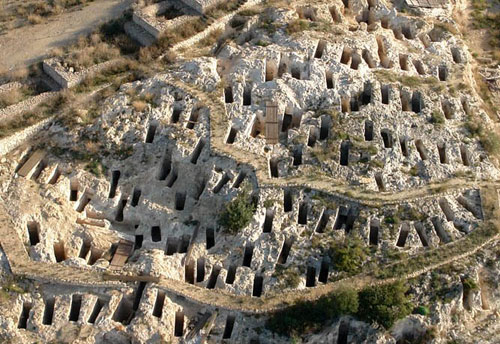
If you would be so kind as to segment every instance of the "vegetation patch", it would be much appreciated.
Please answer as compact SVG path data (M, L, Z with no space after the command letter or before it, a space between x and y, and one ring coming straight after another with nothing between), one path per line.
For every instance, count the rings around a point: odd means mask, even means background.
M237 233L248 225L252 219L255 210L255 206L251 199L250 190L250 186L245 186L242 191L237 197L227 204L223 212L221 213L219 221L228 233L233 234Z

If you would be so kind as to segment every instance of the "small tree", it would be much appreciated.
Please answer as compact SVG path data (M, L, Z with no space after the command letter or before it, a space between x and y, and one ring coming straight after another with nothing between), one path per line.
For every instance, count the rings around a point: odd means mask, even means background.
M238 233L242 229L248 225L252 219L255 208L254 204L252 202L250 194L250 186L245 186L240 194L237 195L237 197L227 204L224 210L220 216L220 224L225 228L227 232L234 234Z
M356 239L345 242L336 242L331 245L328 253L332 259L334 267L339 271L344 271L350 273L356 273L360 272L362 265L367 257L366 251L367 249L365 244L364 246L360 239Z

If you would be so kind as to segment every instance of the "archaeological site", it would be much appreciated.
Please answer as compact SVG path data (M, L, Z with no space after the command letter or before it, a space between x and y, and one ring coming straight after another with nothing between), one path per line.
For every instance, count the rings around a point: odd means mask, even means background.
M60 0L10 0L0 6L0 203L0 343L234 343L433 344L500 343L500 3L496 0Z

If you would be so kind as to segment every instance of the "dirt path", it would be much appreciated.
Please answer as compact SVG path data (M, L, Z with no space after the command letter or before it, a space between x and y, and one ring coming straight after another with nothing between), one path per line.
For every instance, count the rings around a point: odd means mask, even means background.
M113 18L120 16L133 2L133 0L97 0L77 11L73 11L59 15L54 17L47 23L31 26L27 26L15 29L0 37L0 70L7 70L17 68L37 62L44 58L51 49L66 45L81 35L88 33L94 30L101 24Z

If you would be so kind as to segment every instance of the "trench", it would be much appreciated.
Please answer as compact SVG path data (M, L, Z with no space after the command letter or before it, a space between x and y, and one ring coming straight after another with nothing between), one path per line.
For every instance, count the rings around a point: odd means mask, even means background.
M362 61L361 56L357 53L353 53L352 55L350 68L354 70L358 70L359 66L360 65Z
M98 259L102 257L103 253L102 250L97 249L93 248L91 248L91 253L90 255L88 264L91 265L95 264L95 263Z
M403 38L403 36L402 31L400 27L393 27L392 29L394 36L397 40L402 40Z
M374 124L373 126L373 121L369 120L367 120L365 121L364 130L364 137L365 141L372 141L373 139L373 130Z
M282 126L281 131L283 132L287 132L291 127L293 119L292 115L290 114L285 113L283 117Z
M233 144L235 142L236 138L238 132L236 128L232 127L231 128L228 135L226 140L226 144Z
M300 19L306 19L312 21L316 21L317 19L316 13L316 9L311 7L301 7L303 8L299 8L297 11L298 14Z
M351 111L350 108L350 98L346 96L343 96L341 99L341 112L345 113L349 113Z
M273 208L267 208L266 211L265 220L263 226L263 232L265 233L269 233L272 231L274 215L275 215L275 212Z
M207 182L205 178L202 179L197 183L196 188L196 192L194 196L194 198L197 202L199 200L203 193L206 187Z
M281 78L285 72L286 73L288 70L288 60L285 56L284 58L282 53L280 53L280 60L278 68L278 77Z
M171 236L170 235L167 239L166 250L165 254L171 256L169 255L173 255L178 252L180 244L180 240L178 238Z
M267 60L266 61L266 65L265 80L266 82L271 81L277 76L278 69L275 63L276 62L274 62Z
M428 156L422 141L419 139L415 141L415 145L418 152L422 160L427 160L428 158Z
M334 88L333 73L331 71L327 71L326 74L326 85L327 89L332 89Z
M470 166L471 165L469 152L468 151L466 147L462 144L460 147L460 152L461 158L463 165L468 166Z
M197 259L196 272L196 282L198 282L198 283L203 281L205 277L205 258L203 257L201 257Z
M22 309L18 322L17 328L20 329L26 329L27 327L27 323L29 318L30 312L32 308L32 304L28 302L23 302L23 306Z
M171 121L172 124L178 123L183 110L179 107L175 107L174 105L172 112Z
M386 190L385 184L383 178L382 173L376 173L374 177L379 191L381 192L385 192Z
M409 233L409 226L406 222L401 225L399 236L397 241L396 246L400 247L404 247Z
M290 189L285 189L284 191L284 195L283 204L284 212L288 212L292 211L293 207L293 200L292 193Z
M400 138L399 142L400 142L401 151L404 157L409 157L408 140L407 138Z
M193 164L197 164L197 162L200 156L205 144L203 140L201 139L200 139L197 144L194 150L193 151L192 156L190 162Z
M461 195L456 199L459 204L468 211L473 214L476 218L481 220L482 218L482 214L481 210L476 208L471 202L464 197L464 196Z
M323 209L322 214L321 212L320 218L316 227L316 232L319 233L324 233L325 230L329 220L328 210L327 209Z
M131 204L132 207L136 207L138 205L141 195L142 192L140 188L136 187L134 187L132 195Z
M340 62L341 63L346 65L349 64L350 61L352 56L352 49L348 47L344 47L341 57Z
M237 267L236 265L230 265L228 269L226 278L225 283L228 284L232 285L234 283L236 275Z
M73 322L77 322L79 318L81 308L82 300L82 295L78 294L73 294L72 297L70 311L69 317L69 321Z
M445 216L447 221L454 221L455 217L454 213L450 205L446 199L444 198L440 198L438 203L441 209Z
M249 267L251 267L251 265L254 249L254 245L250 243L245 246L245 247L243 259L242 266Z
M448 101L442 101L441 104L443 113L444 113L446 119L451 120L449 119L453 119L453 113L451 105L452 104Z
M367 65L368 65L370 69L376 68L376 64L372 57L370 53L367 49L364 49L362 52L362 57Z
M326 47L327 42L323 40L319 40L319 42L318 42L314 57L319 59L322 58Z
M77 201L78 197L78 182L74 180L71 180L70 183L70 195L69 199L72 203L73 202Z
M292 77L298 80L301 80L301 72L300 67L296 66L292 66L291 71L291 73Z
M117 214L116 212L115 220L118 222L122 222L124 219L124 209L128 201L128 200L126 197L125 199L121 199L118 205Z
M233 91L231 86L227 86L229 87L225 87L224 92L225 99L225 103L228 104L233 103L234 101Z
M44 311L42 320L42 324L45 325L52 325L55 305L55 297L51 297L47 299L46 299L44 303Z
M252 294L253 297L259 297L262 295L263 285L263 276L259 275L255 275L254 278Z
M55 258L57 263L61 262L67 259L65 249L63 240L53 244L54 254Z
M84 193L80 199L80 200L76 208L76 211L80 213L82 213L87 205L90 203L91 199L91 197L86 193Z
M221 268L217 266L214 266L210 275L209 278L207 285L207 289L214 289L216 285L219 274L220 274Z
M392 133L387 129L382 129L381 131L381 135L383 140L384 146L384 148L389 149L393 148L393 140Z
M308 208L308 204L304 201L303 200L300 204L298 214L298 224L305 225L307 224Z
M420 92L416 91L414 91L412 95L412 111L416 113L420 113L423 107L422 100L422 96Z
M184 210L186 199L186 192L176 192L175 197L175 208L177 211L181 211Z
M238 189L241 185L245 179L247 175L247 173L243 171L240 171L234 183L233 184L233 188L234 188Z
M388 85L382 85L381 88L382 104L387 104L388 106L390 99L390 95L391 87Z
M430 47L431 43L430 36L424 33L419 36L420 41L421 41L425 48L426 49L428 49Z
M425 231L424 225L420 222L415 222L414 225L415 228L422 244L424 247L428 247L429 245L429 244Z
M290 253L291 248L294 240L293 237L289 237L284 240L280 254L277 261L277 264L285 264L287 260Z
M355 112L359 111L359 102L358 97L354 96L350 98L350 110L351 112Z
M58 181L61 175L61 172L58 166L57 165L53 172L50 178L49 179L48 184L53 185L55 185Z
M116 171L112 171L111 178L110 188L108 198L113 198L115 197L117 188L121 173L119 170L114 170Z
M459 49L455 47L450 48L452 56L454 62L458 64L461 63L463 63L463 60Z
M385 68L391 68L392 64L390 60L387 55L385 45L383 41L381 36L377 36L376 40L377 42L379 59L382 67Z
M348 215L348 209L344 206L340 206L337 211L336 217L334 225L334 230L336 230L340 229L346 224Z
M147 131L145 141L145 143L152 143L154 139L157 128L157 124L150 124Z
M79 258L86 259L87 256L90 251L91 247L90 241L86 240L83 240L82 243L79 253Z
M37 222L31 221L32 222L28 222L27 227L28 231L29 241L31 246L34 246L40 242L39 235L39 225Z
M218 194L222 189L230 180L229 174L225 173L224 174L214 188L213 191L214 194Z
M348 336L350 328L350 325L348 321L346 320L341 320L339 326L338 331L337 344L347 344L348 342Z
M436 233L439 238L441 243L446 244L450 242L450 238L446 232L443 225L440 220L439 217L436 216L431 218L432 223Z
M199 119L199 114L200 110L199 108L196 108L192 109L188 122L186 125L186 128L192 130L193 130L195 126Z
M228 315L226 321L225 327L222 339L230 339L232 334L236 318L235 315Z
M438 72L439 80L442 81L447 81L448 77L448 71L446 66L442 65L438 67Z
M341 23L342 21L341 16L339 12L335 6L331 6L330 8L329 6L329 11L332 18L333 22L337 23Z
M157 179L161 181L165 180L170 173L172 167L171 160L171 152L168 150L166 150L163 156L159 169L157 176Z
M151 238L153 242L160 242L161 240L161 230L160 226L152 226L151 229Z
M308 266L307 268L306 277L306 287L315 287L316 285L316 268L312 266Z
M440 142L438 144L437 142L437 147L440 160L440 163L443 164L448 164L449 162L449 160L446 151L446 143Z
M269 166L270 176L273 178L278 178L279 176L278 166L278 162L277 158L273 158L269 160Z
M140 302L142 298L143 293L147 283L145 282L140 282L134 297L133 310L135 313L139 308Z
M179 253L184 254L186 254L189 248L189 243L190 245L191 238L189 234L186 234L182 235L180 244L179 249Z
M252 86L251 84L247 84L244 89L243 98L243 106L250 106L252 102L252 95L251 97L252 91Z
M293 166L298 166L302 164L302 146L298 146L297 148L296 146L293 152Z
M105 302L99 298L97 299L96 299L92 312L88 319L88 323L94 324L96 321L101 311L105 304Z
M317 128L313 127L311 127L309 131L308 140L307 145L310 147L314 147L317 141L318 137L318 132Z
M174 167L169 174L168 181L167 179L166 185L167 187L172 188L177 180L178 178L178 174L177 169L178 168Z
M133 316L133 312L132 303L124 297L123 297L120 302L113 315L113 319L114 321L122 323L124 325L128 325L128 324L130 320Z
M174 337L182 337L184 333L184 312L182 311L177 311L175 314Z
M215 230L212 228L207 228L206 231L206 249L208 250L214 246L215 246Z
M381 220L376 219L372 219L370 222L370 228L369 239L370 245L378 246L379 242L380 221Z
M144 236L142 235L135 235L135 237L134 250L141 249L143 244Z
M409 71L408 59L408 55L404 54L400 54L399 57L400 68L405 71Z
M345 140L343 141L342 141L340 149L340 165L343 166L348 166L349 162L349 157L350 141Z
M157 293L155 302L152 314L154 317L161 318L163 313L163 309L165 300L165 292L158 290Z
M328 117L322 117L321 120L319 138L319 140L325 140L329 137L330 127L330 118Z
M421 61L419 60L412 60L413 64L416 70L419 75L425 75L425 70L423 65Z
M318 281L325 284L328 282L329 266L329 262L324 258L321 263L319 275L318 277Z

